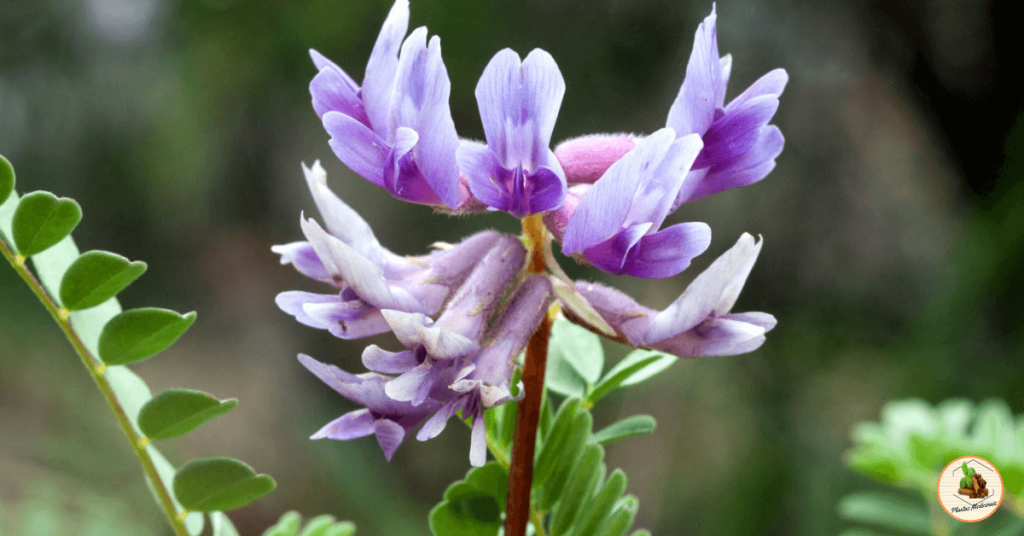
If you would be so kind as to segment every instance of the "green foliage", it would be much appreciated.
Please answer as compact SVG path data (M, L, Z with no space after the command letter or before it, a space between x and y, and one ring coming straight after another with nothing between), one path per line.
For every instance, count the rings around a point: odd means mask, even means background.
M180 338L194 323L196 316L194 312L182 315L170 310L155 308L141 308L120 313L108 322L101 333L99 341L99 354L102 360L109 365L123 365L146 360L165 350Z
M273 491L276 486L274 479L267 475L257 475L251 467L240 461L224 457L191 460L176 472L173 484L174 494L185 508L201 512L208 512L230 510L242 507Z
M502 525L502 516L507 498L508 474L506 469L496 462L490 462L481 467L471 469L463 480L454 483L445 491L442 502L433 508L429 515L429 526L434 535L442 536L496 536Z
M0 154L0 204L4 203L13 191L16 183L14 169L10 162Z
M234 408L237 404L237 399L219 400L204 392L184 389L170 389L149 400L141 409L137 422L143 433L151 439L165 439L185 434L197 428L209 420Z
M72 534L76 536L106 536L115 535L154 536L149 527L139 523L124 504L111 498L99 496L87 491L81 491L72 495L64 492L52 482L41 480L29 483L25 488L22 498L16 502L8 504L0 503L0 535L13 536L60 536ZM4 528L9 528L12 532L5 532Z
M200 534L205 526L203 512L210 512L216 536L238 535L224 515L213 511L240 507L272 490L275 482L267 475L257 475L245 464L232 460L201 460L186 467L181 480L186 500L171 491L177 479L174 467L145 437L157 439L182 434L236 405L234 400L220 401L195 391L171 390L154 399L146 382L123 365L146 359L168 348L194 323L194 312L184 316L161 309L140 309L123 313L115 296L145 271L145 265L111 253L95 251L81 255L70 234L82 218L81 208L71 199L60 199L47 192L34 192L21 198L13 190L14 173L6 159L0 158L0 244L3 255L35 291L54 318L74 343L84 365L96 379L100 388L116 401L118 420L146 467L149 462L156 471L146 470L147 481L158 503L162 503L157 489L166 490L175 509L165 508L169 522L179 517L184 505L195 511L183 517L186 531L193 536ZM16 251L31 259L36 278L28 274L28 265L13 255ZM69 318L57 309L62 304L71 312Z
M20 199L12 221L12 237L18 252L27 257L38 254L52 247L69 235L79 223L82 217L81 207L74 200L63 198L59 199L49 192L33 192Z
M845 497L839 504L839 514L850 521L913 534L928 534L950 530L958 534L973 534L970 525L985 525L987 534L1020 534L1024 525L1024 418L1015 419L1004 401L990 400L977 405L962 399L947 400L934 407L921 400L911 399L891 402L883 408L881 421L856 424L852 433L854 447L847 453L846 462L851 469L887 485L904 488L918 493L925 501L916 501L890 493L859 492ZM934 501L935 487L939 473L949 462L966 455L984 457L998 468L1003 481L1004 505L1021 519L1004 514L1006 519L976 524L957 523L944 514L931 516L927 506ZM961 464L961 487L967 487L974 469ZM843 536L852 536L855 532L849 531Z
M212 531L212 536L239 536L239 533L230 520L224 512L214 512L210 514L210 520Z
M604 364L604 355L600 339L596 334L566 320L557 320L553 325L545 381L545 388L562 395L584 399L589 408L614 389L638 384L664 371L679 359L674 356L643 349L633 351L617 364L601 379L601 374Z
M64 307L72 311L93 308L114 297L142 275L147 270L147 265L139 261L133 262L119 255L102 251L90 251L80 256L67 270L61 282L59 297Z
M592 436L591 440L602 445L606 445L619 440L638 435L653 432L656 425L656 421L652 416L646 415L635 415L621 420L614 423L596 433Z

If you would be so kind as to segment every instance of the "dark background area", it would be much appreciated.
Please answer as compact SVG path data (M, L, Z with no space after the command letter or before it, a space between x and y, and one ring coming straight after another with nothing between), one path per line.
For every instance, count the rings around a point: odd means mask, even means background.
M846 526L835 513L836 500L850 491L876 486L842 466L852 424L874 418L887 400L1003 397L1017 414L1024 412L1020 357L1024 354L1024 255L1024 92L1009 80L1020 71L1017 20L1009 2L983 0L879 1L731 0L718 3L720 51L734 55L728 99L774 67L786 67L791 77L775 120L788 140L776 169L764 182L682 207L669 221L706 221L715 232L711 247L685 274L666 280L614 279L566 261L570 275L614 284L652 307L662 308L744 231L765 236L765 246L735 310L772 312L781 322L759 351L742 356L681 362L657 379L611 397L596 414L597 426L642 411L658 418L657 433L610 446L607 463L624 468L641 505L638 524L658 534L831 534ZM278 291L318 288L278 262L269 246L299 239L298 211L314 212L298 163L322 160L334 190L368 220L384 245L403 255L489 227L516 233L518 223L503 213L455 220L397 201L346 169L333 155L310 103L307 84L315 73L306 49L317 48L359 80L389 3L378 1L0 0L0 151L16 165L20 190L46 189L79 200L86 216L75 237L82 249L106 249L149 262L149 273L120 296L126 307L155 306L198 311L200 320L178 347L135 368L155 389L186 386L242 400L234 412L162 447L173 461L216 455L237 456L279 479L278 492L232 516L244 534L258 534L286 509L353 519L363 534L426 534L426 515L447 485L468 470L468 431L455 425L427 444L408 440L388 465L372 439L340 443L305 439L324 423L352 408L297 364L300 351L358 372L360 349L370 342L394 346L387 338L347 343L299 325L272 304ZM662 126L683 77L694 33L711 3L635 0L493 2L412 0L411 28L424 25L440 36L452 84L451 108L460 137L483 138L473 88L489 57L506 46L524 55L537 46L553 53L568 89L553 139L597 132L651 132ZM0 270L0 525L17 522L42 493L66 521L101 501L154 534L166 534L135 462L94 386L45 314L12 270ZM715 476L712 490L685 483L695 469ZM624 348L609 346L610 363L627 353Z

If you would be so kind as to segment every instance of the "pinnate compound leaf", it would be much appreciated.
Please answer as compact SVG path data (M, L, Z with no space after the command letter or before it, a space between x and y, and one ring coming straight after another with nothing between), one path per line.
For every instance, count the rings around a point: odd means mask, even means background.
M576 526L575 535L596 534L625 491L627 480L626 475L619 469L615 469L594 497L584 512L581 520Z
M653 432L656 426L656 421L651 415L635 415L616 422L595 433L591 438L592 441L601 445L606 445L619 440L638 435Z
M138 424L145 436L154 439L165 439L185 434L197 428L209 420L234 408L237 404L237 399L219 400L208 394L200 391L184 389L169 389L153 398L141 408L138 419Z
M14 190L15 184L15 174L12 164L2 155L0 155L0 204L3 204Z
M82 213L80 206L73 199L59 198L48 192L33 192L21 198L12 219L12 237L19 253L27 257L40 253L55 245L69 235L81 221Z
M604 361L603 351L599 337L586 329L565 320L556 320L552 328L545 381L547 389L566 396L584 397L600 376Z
M295 511L289 511L282 516L277 523L263 532L262 536L297 536L298 532L301 527L301 515Z
M508 477L507 471L495 462L490 462L481 467L471 469L464 480L453 483L444 493L444 501L432 509L429 515L430 529L435 536L496 536L502 524L501 514L504 512L507 495Z
M168 491L177 511L181 512L183 508L181 503L172 491L173 487L172 485L175 477L175 469L171 463L151 444L147 448L147 452L152 459L163 485ZM205 522L205 517L202 512L195 511L188 514L185 518L184 522L188 533L192 536L197 536L202 533ZM152 484L147 478L147 483L157 502L160 503Z
M659 352L641 349L631 352L611 369L597 385L587 398L592 405L610 392L617 388L638 384L656 375L665 370L677 361L677 357Z
M61 282L59 295L63 306L71 311L87 309L100 305L117 295L146 271L147 265L140 261L131 261L119 255L102 251L90 251L80 256L68 269Z
M226 511L242 507L270 493L276 486L274 479L264 474L257 475L251 467L244 463L234 459L221 457L192 460L179 469L174 478L173 488L175 495L184 507L197 512Z
M102 360L109 365L122 365L138 362L154 356L165 350L175 342L191 327L197 316L194 312L182 315L170 310L155 308L143 308L123 312L109 321L102 331L99 341L99 353Z
M212 536L240 536L237 530L226 514L222 512L212 512L210 515L210 521L212 529Z
M931 529L928 512L924 504L912 501L904 497L886 493L868 492L861 492L848 495L841 500L838 507L840 516L848 520L901 531L912 534L927 535L931 533Z

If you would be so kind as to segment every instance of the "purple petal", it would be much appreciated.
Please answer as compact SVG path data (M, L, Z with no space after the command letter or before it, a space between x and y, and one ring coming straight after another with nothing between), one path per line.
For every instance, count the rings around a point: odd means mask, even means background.
M676 336L651 344L652 348L665 351L681 357L695 357L735 355L751 351L763 344L765 329L759 326L739 321L718 318L707 320L694 328Z
M458 398L450 401L444 405L429 419L424 424L416 436L419 441L425 441L436 437L442 433L445 428L448 421L457 411L463 408L464 402L464 398Z
M729 312L736 300L751 270L764 241L755 242L751 235L744 233L735 245L713 262L704 272L697 276L680 297L667 308L655 316L645 337L647 342L656 342L690 330L711 316L721 316Z
M639 304L629 296L617 290L596 283L579 281L575 283L577 292L584 296L587 300L606 322L610 325L634 347L643 345L646 340L646 334L653 318L658 312Z
M567 140L558 145L554 153L564 171L566 179L569 184L580 183L594 183L603 175L612 164L620 159L637 145L633 136L624 134L614 135L598 134Z
M342 73L344 78L353 90L358 91L359 87L357 83L334 62L314 49L309 49L308 53L317 70L320 71L326 68L336 69Z
M699 136L694 134L677 138L662 158L651 162L651 167L640 170L639 185L627 218L626 222L652 222L652 230L657 230L671 210L672 203L682 186L689 170L694 161L702 151L703 143Z
M398 127L395 132L395 143L389 152L386 161L386 169L384 173L385 183L385 189L397 199L418 204L435 205L441 204L441 200L424 177L416 163L413 153L414 146L419 142L419 136L417 132L407 127Z
M401 343L408 348L414 348L421 345L425 348L430 356L439 359L451 359L468 355L479 349L479 343L451 330L435 327L428 317L418 313L410 313L394 310L383 310L382 314Z
M352 300L347 302L318 304L314 303L307 303L303 305L303 310L307 316L318 322L323 324L332 335L345 340L351 340L363 338L387 332L389 328L379 310L370 306L360 300Z
M775 113L779 105L778 97L772 95L763 95L746 101L715 121L704 136L704 149L693 165L698 169L711 166L724 164L748 152L758 140L761 128L767 124Z
M662 278L674 276L686 269L693 258L704 252L711 243L711 228L705 223L696 222L678 224L667 228L656 233L647 235L640 239L637 249L639 253L625 268L625 273L636 277L653 278Z
M652 226L650 222L630 225L616 233L612 238L583 250L584 257L595 266L614 275L621 275L626 272L626 265L631 262L638 252L634 248Z
M750 312L746 313L735 313L723 315L719 318L744 322L763 328L766 332L771 330L776 326L777 321L773 315L761 312Z
M470 452L470 462L472 466L479 467L485 465L487 452L486 441L486 431L485 420L483 416L483 412L479 411L473 418Z
M387 374L401 374L409 371L420 364L413 351L392 352L386 351L375 345L370 345L362 352L362 362L367 369L375 372Z
M476 95L488 144L506 168L513 168L520 163L529 170L534 170L548 154L551 136L565 90L565 84L557 65L549 53L535 48L522 63L519 57L512 49L504 49L496 54L487 65L477 85Z
M425 362L389 381L385 385L385 393L391 398L398 401L407 402L412 402L413 405L420 405L415 401L423 397L424 385L429 383L426 390L427 392L433 383L429 381L437 374L433 364Z
M722 81L722 65L719 55L716 33L716 14L713 6L712 13L702 22L695 35L694 45L686 70L686 75L677 97L670 110L666 125L674 129L680 136L693 133L703 135L712 124L716 103L721 101L718 91L724 91L724 85Z
M488 206L504 211L508 205L507 194L503 188L499 186L495 179L507 173L500 161L498 155L487 146L472 142L467 142L459 146L456 153L460 170L464 173L469 182L469 186L473 196Z
M508 388L515 359L522 351L546 314L552 291L551 285L547 278L539 275L531 275L515 290L510 302L486 337L488 342L475 358L476 369L469 375L470 379L481 380L493 386Z
M354 87L351 79L347 77L341 69L328 67L321 70L312 80L309 86L313 106L318 116L322 118L324 114L334 111L349 116L363 124L369 127L369 121L362 100L358 95L359 87Z
M732 113L733 110L744 105L751 99L761 96L768 95L772 95L777 98L781 96L788 82L788 74L784 69L778 68L764 75L748 88L740 95L731 101L725 108L725 113Z
M732 62L732 57L730 53L720 58L721 77L717 88L716 89L716 108L722 108L724 105L724 100L729 79L731 74Z
M388 155L389 148L385 141L357 120L338 112L328 112L323 117L323 124L326 130L331 136L329 144L337 157L353 171L377 186L384 187L383 174L385 160Z
M545 225L551 232L555 239L561 242L563 240L565 229L579 204L582 198L591 187L591 184L578 184L567 189L566 194L561 207L556 210L549 211L544 214L543 219Z
M409 13L408 0L396 0L391 9L382 27L368 61L363 82L362 95L366 108L366 112L374 131L381 138L387 137L391 101L398 64L398 53L408 27Z
M304 325L319 329L327 329L328 325L321 320L313 318L306 313L303 306L310 303L333 304L341 304L341 298L336 294L324 295L298 291L287 291L277 295L275 302L280 309L284 312L295 317L297 321Z
M326 438L337 440L349 440L367 436L375 432L375 420L367 408L350 412L327 424L309 438L315 440Z
M724 166L716 166L708 170L693 171L690 175L700 174L693 177L688 177L687 181L695 179L693 191L685 192L681 191L675 205L692 202L722 191L755 183L767 176L775 166L775 160L783 149L784 139L780 130L772 124L760 129L758 140L748 152Z
M556 170L545 166L538 166L536 170L527 177L526 181L532 190L527 195L529 210L528 215L556 209L562 205L566 194L567 185L565 179L560 170ZM551 161L557 165L557 161L552 157Z
M394 453L404 438L406 433L405 429L399 424L388 419L378 419L375 424L375 432L378 442L384 453L386 460L390 461Z
M378 263L382 262L385 255L369 224L355 211L334 194L327 185L326 172L317 160L311 169L303 166L307 183L315 203L324 221L327 232L349 245L365 257Z
M300 222L303 232L316 251L332 279L337 283L345 283L363 300L378 308L393 308L400 307L385 281L380 267L361 255L348 245L327 233L312 219L308 220L303 217Z
M412 33L403 45L391 106L392 116L390 120L391 128L408 127L419 133L419 141L413 149L416 165L435 196L452 209L461 204L462 199L459 190L459 171L455 157L459 142L449 107L450 83L441 55L440 38L434 35L426 47L426 28L419 28Z
M478 341L492 313L512 281L524 266L527 252L518 238L503 234L488 254L478 264L450 301L443 314L438 319L437 326L443 330L456 332L472 340Z
M309 242L303 241L280 245L276 245L271 248L272 252L281 255L280 264L292 264L298 272L307 277L318 280L325 281L329 281L330 277L312 246Z

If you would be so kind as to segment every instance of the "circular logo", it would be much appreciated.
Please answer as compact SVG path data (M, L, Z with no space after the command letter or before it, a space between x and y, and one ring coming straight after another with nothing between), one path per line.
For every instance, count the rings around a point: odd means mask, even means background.
M988 518L997 510L1001 502L1003 490L1001 476L993 464L983 458L972 456L964 456L953 461L945 467L938 480L937 491L939 502L947 513L958 520L966 522L976 522Z

